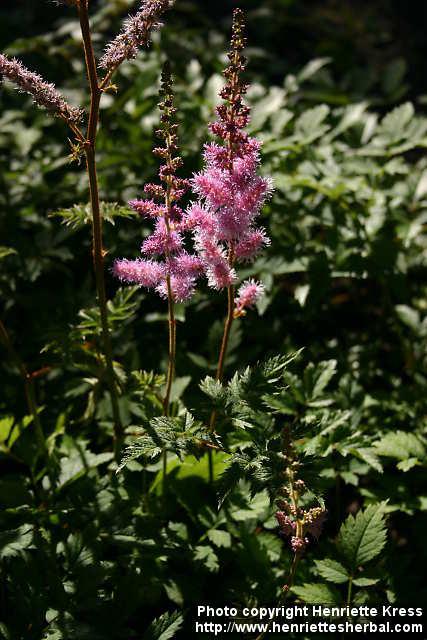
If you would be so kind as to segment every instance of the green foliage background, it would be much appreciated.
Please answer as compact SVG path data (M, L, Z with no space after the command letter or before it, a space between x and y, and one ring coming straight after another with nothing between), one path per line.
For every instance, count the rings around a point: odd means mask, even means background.
M27 369L40 372L36 379L38 400L57 479L56 489L51 491L23 399L22 381L3 348L0 363L0 563L0 634L5 638L168 638L185 625L182 637L191 637L191 607L200 602L271 603L276 600L290 561L290 550L278 536L268 493L274 487L278 425L290 416L298 418L298 448L307 459L306 475L314 492L322 494L329 512L325 533L301 564L294 596L308 602L346 602L348 575L354 578L355 602L424 603L427 595L421 567L425 567L427 358L427 163L425 8L416 16L397 3L264 1L240 3L248 12L251 131L263 139L263 172L273 175L275 193L262 215L273 241L267 252L243 273L263 279L268 293L257 310L235 325L227 365L228 374L272 356L305 350L282 370L272 392L265 391L269 380L241 373L221 390L202 378L214 372L225 300L202 289L188 306L179 309L177 379L174 389L175 415L185 422L184 406L201 422L164 425L164 441L145 439L120 476L114 474L111 450L111 411L95 346L99 334L90 251L86 180L83 167L70 163L63 124L49 118L9 86L0 87L0 276L1 316ZM175 76L183 156L188 173L201 167L200 154L221 82L232 4L178 1L149 52L123 67L117 79L118 95L104 97L99 145L99 175L106 222L107 264L115 257L133 257L146 230L124 206L157 171L157 161L151 155L161 61L170 56ZM167 355L165 307L156 297L133 288L122 289L107 275L115 359L122 384L121 411L132 440L159 412L159 397ZM0 47L56 83L74 104L86 102L79 28L72 9L25 1L0 8ZM231 456L215 455L218 488L229 495L218 512L215 491L208 485L206 455L198 463L191 454L214 401L222 414L222 432ZM93 3L93 24L99 53L132 3L124 0ZM374 555L352 550L364 517L372 526L377 547ZM162 495L158 450L166 442L184 461L170 455L168 496ZM387 516L387 542L384 546L384 512Z

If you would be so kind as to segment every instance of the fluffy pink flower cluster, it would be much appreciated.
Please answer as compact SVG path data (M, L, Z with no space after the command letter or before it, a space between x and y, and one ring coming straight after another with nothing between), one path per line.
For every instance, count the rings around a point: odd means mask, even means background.
M254 306L256 302L264 293L264 285L252 279L243 282L238 291L238 295L235 301L235 307L234 316L239 317L245 315L246 311L245 310Z
M113 267L113 273L124 282L135 283L148 288L154 288L164 299L171 295L174 302L183 302L193 295L197 278L203 270L203 263L201 258L186 252L184 235L187 226L183 209L177 204L188 187L188 181L177 177L175 173L182 162L180 156L173 156L177 150L176 124L171 121L175 112L169 66L165 68L162 75L162 86L161 93L163 100L159 105L162 112L161 127L157 133L165 142L165 146L156 148L153 152L164 160L159 170L159 176L164 186L159 184L145 184L144 191L148 199L130 201L130 206L142 216L154 220L154 230L143 242L141 252L144 257L134 260L121 259L116 261ZM158 205L153 198L162 202Z
M271 184L269 180L258 175L260 143L251 137L235 150L231 170L228 166L227 149L214 143L206 146L204 155L206 166L204 171L195 175L192 181L193 190L201 199L190 208L187 214L187 225L194 230L195 243L199 254L205 263L210 286L219 289L227 287L235 282L236 274L232 265L236 262L250 261L255 257L259 250L270 242L264 230L255 226L256 219L265 200L271 189Z
M154 255L164 260L155 260L146 257L133 260L123 259L116 260L113 266L113 274L125 283L138 284L147 288L154 288L163 299L168 297L167 275L169 276L172 296L175 302L182 302L188 300L193 295L197 277L203 268L200 258L186 252L183 246L182 234L178 231L172 231L170 237L165 230L165 223L159 210L154 232L142 243L141 252L144 256ZM156 216L154 210L151 215Z
M221 144L211 143L205 146L204 155L205 167L202 172L195 174L191 182L193 190L200 199L187 210L186 222L189 229L193 229L196 250L205 268L209 286L216 289L228 288L236 282L237 276L235 269L236 264L253 260L262 247L270 243L264 229L257 226L256 221L262 207L271 190L271 180L258 174L260 162L260 142L248 136L243 130L249 119L249 109L242 101L248 87L241 81L240 74L245 68L245 60L241 53L245 43L243 35L243 13L237 8L233 16L233 34L229 56L230 64L223 73L228 81L219 94L225 101L217 109L218 120L211 125L212 132L223 140ZM263 291L262 285L250 281L245 283L239 293L236 304L235 315L243 315L244 308L252 306Z
M121 259L115 261L113 268L113 274L124 282L138 284L147 288L154 288L163 299L168 297L167 275L169 276L172 296L175 302L182 302L188 300L193 295L197 278L203 270L203 265L200 257L189 254L185 249L183 233L185 226L182 220L183 212L176 204L174 208L174 222L166 223L167 217L164 205L159 205L155 203L142 200L135 200L128 204L137 211L144 211L145 216L156 219L154 230L142 243L141 252L144 257L135 260Z

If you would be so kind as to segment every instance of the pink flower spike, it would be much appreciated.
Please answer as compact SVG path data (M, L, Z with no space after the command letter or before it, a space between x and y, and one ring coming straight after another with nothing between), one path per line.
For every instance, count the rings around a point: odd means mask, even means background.
M165 255L169 252L171 254L182 250L182 237L178 232L171 230L169 233L163 218L159 218L156 223L155 231L143 242L141 249L141 253L148 255Z
M165 208L158 205L152 200L142 200L136 199L128 202L129 206L133 209L139 214L144 217L150 218L159 216L164 215Z
M127 283L136 284L149 288L154 287L165 277L165 270L164 265L150 260L137 259L133 260L123 259L115 260L112 270L113 274L122 281Z
M254 229L241 238L235 248L235 256L240 261L249 261L260 251L262 247L270 244L270 240L263 229Z
M215 289L220 289L227 288L235 282L237 278L235 270L231 268L226 259L222 258L213 264L208 263L206 267L206 274L208 278L208 285Z
M204 207L198 203L193 203L186 212L185 219L185 223L186 229L190 230L195 228L205 230L207 230L211 233L213 233L214 225L214 218L211 212Z
M179 303L184 302L191 298L194 293L195 285L195 278L178 274L171 276L171 288L173 300ZM168 290L166 281L162 281L156 288L156 290L162 298L167 299L168 295Z
M245 315L247 308L251 308L264 293L265 288L263 284L251 279L242 283L241 287L239 288L238 295L236 299L235 317L239 317Z
M170 273L174 275L187 276L193 277L198 275L203 272L204 268L202 260L198 257L185 252L183 252L170 259Z

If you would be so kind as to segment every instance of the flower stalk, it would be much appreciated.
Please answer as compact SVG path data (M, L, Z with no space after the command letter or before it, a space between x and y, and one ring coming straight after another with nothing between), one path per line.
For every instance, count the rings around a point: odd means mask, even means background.
M116 455L120 448L123 437L123 428L120 415L118 396L113 364L111 337L108 320L107 304L104 271L104 258L106 254L103 245L102 217L100 207L96 160L96 144L99 116L99 109L102 92L99 82L90 28L88 12L88 0L78 0L77 6L84 48L86 69L90 90L90 107L86 138L84 142L84 149L89 186L92 216L93 258L97 295L101 322L101 328L105 359L106 374L110 393L114 425L114 438Z
M284 473L287 482L281 491L282 497L277 500L278 510L275 515L280 528L280 534L289 540L293 554L293 558L286 582L282 589L284 592L288 592L293 584L299 562L306 548L313 540L317 541L321 533L326 515L326 511L323 506L307 508L300 505L301 497L308 491L304 481L298 477L300 465L292 440L290 427L286 426L283 431L283 456L286 467Z
M183 210L178 204L188 187L188 181L177 176L177 171L183 164L181 157L177 154L178 148L177 125L175 118L174 94L170 65L167 61L162 69L159 108L161 115L159 128L156 132L163 144L153 149L153 154L161 159L159 175L160 184L148 183L144 185L145 199L132 200L129 205L142 216L155 221L154 230L143 242L141 252L144 257L133 260L123 259L116 260L113 269L114 274L124 282L135 283L148 288L154 288L161 297L167 300L168 316L168 363L165 390L163 400L163 416L170 416L170 400L175 371L176 349L176 327L175 304L189 299L193 295L197 278L202 270L202 261L196 256L190 254L185 250L184 237L187 226ZM167 460L166 449L163 453L163 480L165 489Z
M204 152L205 169L193 177L192 186L199 199L187 212L187 223L194 231L195 247L203 263L208 280L208 285L214 289L227 291L227 308L216 370L216 381L223 380L228 347L234 319L245 316L247 308L252 307L263 292L262 285L253 281L243 282L236 295L237 269L238 263L252 260L263 246L270 242L262 228L258 228L255 223L262 206L271 189L270 180L258 175L260 143L254 138L250 138L244 130L249 122L250 108L243 102L248 86L241 78L246 68L246 59L242 53L246 45L244 15L237 7L233 12L231 44L228 56L229 63L223 72L226 82L219 94L223 102L216 108L217 120L210 125L210 130L221 142L206 144ZM217 412L213 409L209 422L210 431L215 432ZM209 477L213 480L212 455L209 451Z

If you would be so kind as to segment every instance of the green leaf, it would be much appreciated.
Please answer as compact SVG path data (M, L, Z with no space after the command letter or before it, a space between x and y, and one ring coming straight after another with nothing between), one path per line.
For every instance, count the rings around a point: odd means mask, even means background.
M319 70L332 61L331 57L324 57L322 58L316 58L307 63L299 73L298 72L297 79L300 84L315 75Z
M183 622L183 616L181 612L176 611L172 613L166 612L152 622L143 636L143 640L168 640L174 637L182 626Z
M386 543L386 527L384 517L385 502L382 503L369 505L364 511L360 510L355 517L351 514L342 525L339 534L337 544L339 550L345 559L351 571L354 572L358 566L363 565L380 554Z
M309 604L319 604L332 605L339 604L341 600L339 592L334 588L325 584L313 583L306 583L300 586L295 586L291 588L291 591L297 595L299 599Z
M33 539L33 529L32 525L25 524L13 530L7 530L0 533L0 558L13 557L18 555L22 551L31 546Z
M397 431L395 432L390 432L385 435L378 441L374 443L377 453L382 456L395 458L399 460L405 460L409 458L414 458L423 459L426 455L426 450L424 445L421 441L415 434L401 431Z
M328 105L322 104L307 110L298 118L295 124L295 134L296 138L305 144L311 142L325 133L331 126L322 124L330 112Z
M159 416L151 419L142 435L126 448L121 462L118 468L117 473L132 460L142 457L150 459L157 457L164 450L172 452L182 461L187 453L199 458L204 452L205 443L213 444L217 447L221 446L218 437L210 431L201 422L195 421L192 415L187 411L181 415L174 417Z
M70 227L74 230L80 229L86 225L91 224L92 220L92 213L90 204L77 204L70 208L66 209L61 209L50 214L50 217L60 217L62 224ZM138 216L134 211L127 207L114 202L101 202L100 207L102 218L114 226L116 218L130 218Z
M396 305L395 308L397 314L401 321L413 330L418 331L420 327L420 315L418 311L406 305Z
M10 255L17 254L17 251L14 249L10 247L4 246L0 246L0 260L5 258L9 256Z
M83 442L76 442L68 456L62 458L60 464L60 473L58 481L58 488L62 488L63 486L76 480L91 469L95 468L110 461L114 458L114 454L110 452L95 454L86 449Z
M173 380L170 397L170 403L175 402L180 399L185 390L191 381L191 376L183 376L181 377L177 377Z
M219 529L215 529L208 531L207 535L209 539L215 546L220 547L225 547L227 548L231 546L231 535L227 531Z
M209 571L214 572L218 571L219 567L219 563L218 558L216 554L212 548L208 545L197 545L195 549L194 559L202 563Z
M419 460L416 458L412 457L401 461L395 466L401 471L406 472L413 468L415 466L417 466L421 464Z
M9 437L14 424L14 416L6 416L0 420L0 443L6 443Z
M357 578L353 579L353 584L356 586L360 587L364 587L371 586L379 582L379 579L377 578L359 577L361 578Z
M117 474L123 470L131 461L136 460L142 457L148 460L152 460L161 455L162 451L162 447L157 444L150 435L144 434L125 448L121 461L116 471Z
M382 473L383 469L382 465L379 460L377 454L378 453L376 449L372 447L363 447L359 448L350 448L349 452L356 457L357 457L366 462L373 468L380 473Z
M347 570L343 566L342 564L335 560L328 558L322 560L314 560L318 573L326 580L338 584L344 583L348 581L349 577Z
M387 138L389 142L395 143L400 141L404 136L407 125L414 116L414 106L409 102L399 106L394 109L384 117L378 130L379 133Z
M215 379L210 376L206 376L199 384L201 390L213 400L216 405L219 405L224 399L226 394L226 390L220 381Z
M329 360L320 363L316 368L313 375L313 379L312 398L318 398L323 392L336 372L337 360Z

